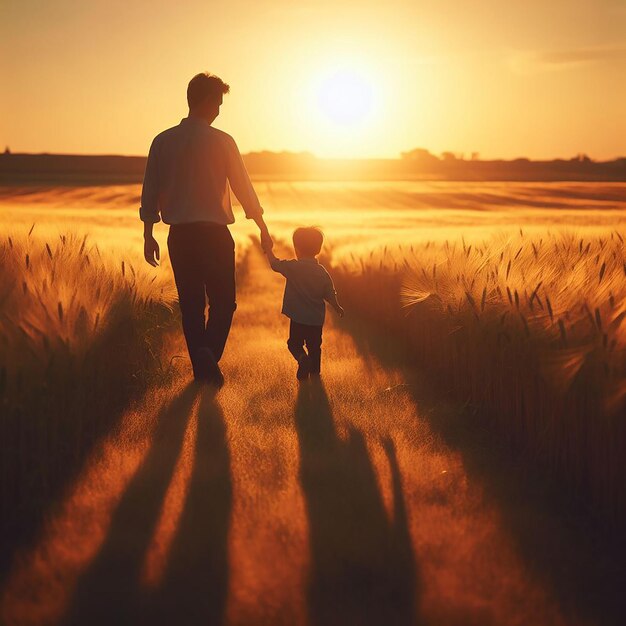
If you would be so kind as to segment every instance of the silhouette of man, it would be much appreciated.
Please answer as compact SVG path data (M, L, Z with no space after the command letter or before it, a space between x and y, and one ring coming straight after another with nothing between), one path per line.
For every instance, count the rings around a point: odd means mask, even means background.
M210 126L218 115L224 94L229 92L229 86L218 77L207 73L202 73L192 77L187 90L189 113L179 124L157 135L151 144L145 172L141 199L140 218L144 223L144 255L147 262L156 267L160 256L159 246L153 235L153 224L161 220L170 226L167 243L179 297L183 329L195 379L221 386L224 381L218 362L222 356L236 306L234 242L228 227L234 220L228 184L242 204L246 217L255 221L260 230L262 243L271 248L273 244L263 217L263 210L251 183L235 141L231 136ZM206 298L209 304L208 319L205 319Z

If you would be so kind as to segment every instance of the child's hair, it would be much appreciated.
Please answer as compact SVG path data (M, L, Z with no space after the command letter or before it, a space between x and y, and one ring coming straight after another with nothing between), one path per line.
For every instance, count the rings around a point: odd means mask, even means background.
M317 256L321 250L324 238L323 232L317 227L298 227L293 234L293 241L294 247L298 253L308 256Z

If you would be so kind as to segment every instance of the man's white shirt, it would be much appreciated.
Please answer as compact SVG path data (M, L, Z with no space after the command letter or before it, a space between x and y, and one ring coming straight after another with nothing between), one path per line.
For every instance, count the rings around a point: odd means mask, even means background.
M247 218L256 218L264 213L252 185L236 143L230 135L213 127L203 119L195 117L182 118L180 124L157 135L151 145L146 166L141 199L140 217L143 222L156 223L162 219L167 225L194 222L210 222L225 225L235 222L228 185L242 205Z

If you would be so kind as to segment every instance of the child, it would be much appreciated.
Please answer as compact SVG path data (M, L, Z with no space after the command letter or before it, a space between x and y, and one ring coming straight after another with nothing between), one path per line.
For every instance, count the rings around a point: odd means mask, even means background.
M264 249L272 269L287 278L283 300L282 313L290 319L288 349L298 362L297 379L304 380L311 376L319 376L320 372L322 332L325 315L325 301L329 302L342 318L345 310L338 303L332 279L324 267L315 258L320 253L323 242L323 233L318 227L296 228L293 234L293 242L297 260L279 260L268 247Z

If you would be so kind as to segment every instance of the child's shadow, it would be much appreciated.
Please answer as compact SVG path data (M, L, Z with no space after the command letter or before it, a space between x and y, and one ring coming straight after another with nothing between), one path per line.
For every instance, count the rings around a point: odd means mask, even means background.
M392 440L387 439L383 443L391 469L394 507L392 521L388 519L362 433L352 427L345 442L336 433L330 405L323 384L316 379L300 386L295 409L295 419L301 458L300 478L306 502L310 532L311 568L309 579L308 599L311 623L326 626L351 624L368 625L393 624L399 626L416 624L415 608L418 580L409 533L398 465Z

